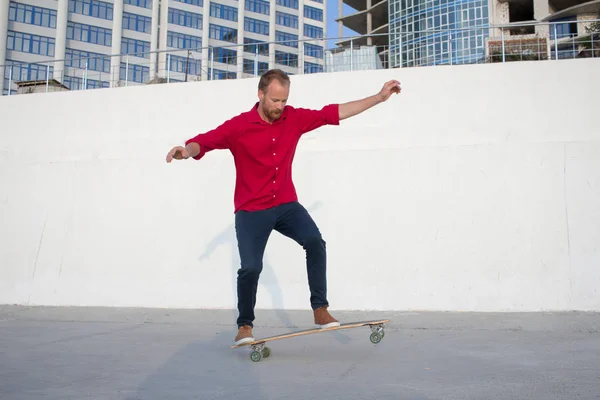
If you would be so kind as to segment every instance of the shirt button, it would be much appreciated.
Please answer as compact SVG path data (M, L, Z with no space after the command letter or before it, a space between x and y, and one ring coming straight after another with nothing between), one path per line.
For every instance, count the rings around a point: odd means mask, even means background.
M278 167L274 168L277 170L278 170Z
M273 153L273 156L277 155L275 154L277 153Z
M276 182L274 179L273 183L275 184Z
M271 139L274 141L275 141L275 138Z

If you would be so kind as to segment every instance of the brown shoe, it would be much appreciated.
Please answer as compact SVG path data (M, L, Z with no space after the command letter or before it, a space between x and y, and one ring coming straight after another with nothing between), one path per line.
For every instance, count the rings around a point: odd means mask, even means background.
M252 327L248 326L249 325L245 325L239 328L237 336L235 338L235 345L238 345L243 343L255 341L252 332Z
M331 327L340 326L339 321L332 317L327 310L327 307L322 307L314 310L314 320L317 327L322 329Z

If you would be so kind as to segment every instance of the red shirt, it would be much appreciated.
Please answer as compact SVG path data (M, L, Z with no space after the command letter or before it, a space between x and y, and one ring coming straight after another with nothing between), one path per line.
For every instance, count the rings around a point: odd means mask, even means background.
M189 139L185 143L197 142L200 146L200 152L194 159L199 160L209 151L217 149L229 149L233 155L236 168L236 180L234 196L235 213L240 210L252 211L261 210L297 200L297 195L292 179L292 164L298 141L303 134L325 125L339 125L339 104L329 104L320 110L315 110L286 106L279 119L270 124L261 119L257 109L258 102L253 108L230 119L214 129Z

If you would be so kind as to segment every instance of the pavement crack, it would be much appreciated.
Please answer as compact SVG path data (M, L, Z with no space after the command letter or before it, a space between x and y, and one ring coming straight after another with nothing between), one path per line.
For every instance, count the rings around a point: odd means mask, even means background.
M354 363L344 372L339 376L339 379L342 380L346 379L356 368L358 364Z
M84 339L101 336L104 336L120 332L137 329L143 327L147 323L141 323L136 325L102 332L98 332L89 334L82 335L78 335L52 341L38 344L31 347L32 348L38 348L44 346L67 342Z

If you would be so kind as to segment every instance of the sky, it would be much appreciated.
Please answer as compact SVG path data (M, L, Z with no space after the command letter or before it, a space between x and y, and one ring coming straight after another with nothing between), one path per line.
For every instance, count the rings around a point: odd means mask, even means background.
M327 37L332 39L327 41L327 49L334 47L337 40L338 34L338 24L335 20L338 16L338 0L324 0L326 4L327 12ZM357 11L343 3L343 15L346 16ZM353 35L357 35L357 33L345 27L343 34L345 36Z

